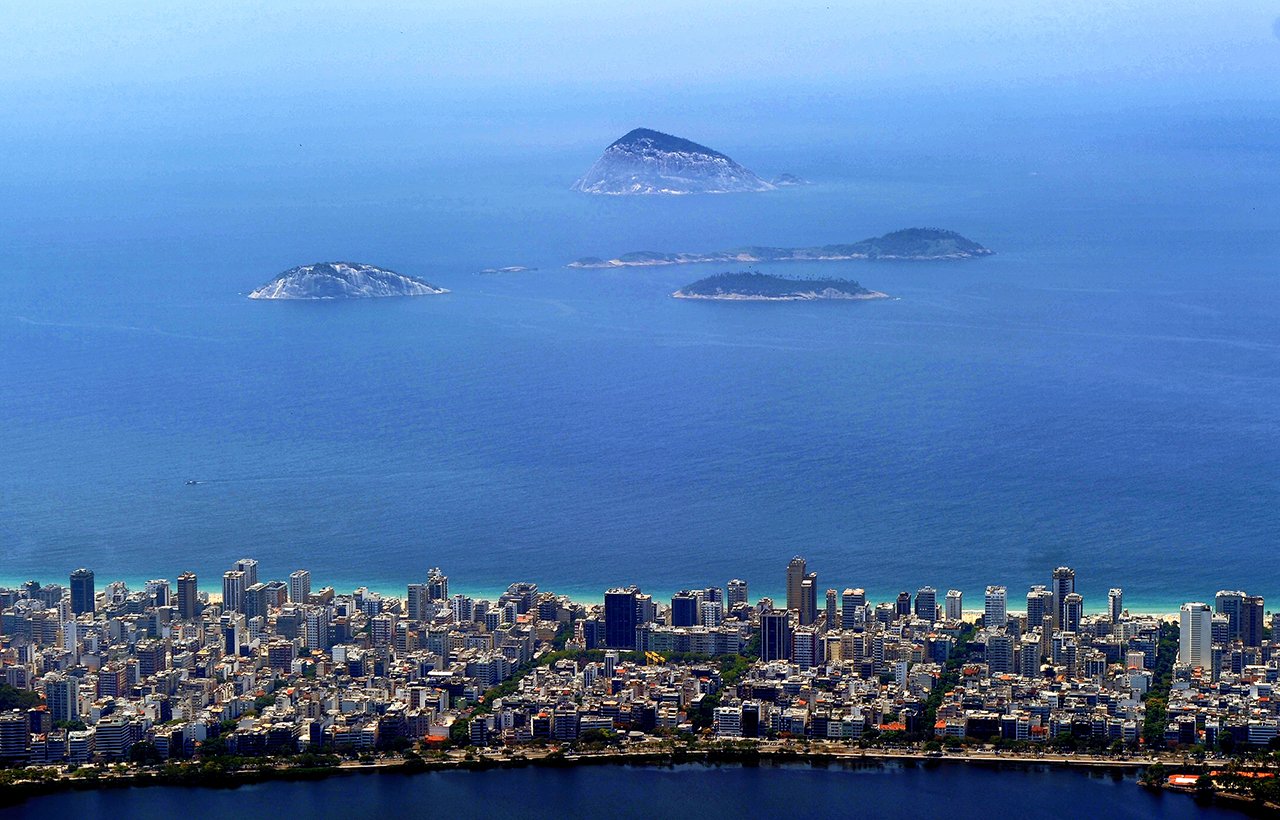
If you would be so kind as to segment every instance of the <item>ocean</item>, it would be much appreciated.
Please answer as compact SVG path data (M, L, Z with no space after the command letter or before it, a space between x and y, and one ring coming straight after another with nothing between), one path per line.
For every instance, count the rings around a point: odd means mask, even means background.
M98 131L6 144L0 249L0 582L61 582L78 565L132 584L193 569L210 592L235 558L256 557L268 579L305 566L316 585L398 592L439 565L457 590L488 595L517 580L596 600L608 586L635 583L654 595L746 578L753 597L782 594L786 561L802 553L824 588L864 587L878 599L926 585L961 589L975 608L986 584L1007 584L1013 603L1060 564L1073 566L1088 609L1102 608L1108 587L1123 587L1130 609L1166 612L1227 587L1280 597L1275 554L1280 524L1280 303L1275 290L1280 244L1280 122L1249 107L1102 103L1062 110L992 101L921 108L884 103L814 114L807 121L722 117L724 101L642 123L544 111L536 121L455 118L447 135L399 112L359 127L326 127L322 111L275 110L234 128L182 108L157 124L107 122ZM673 300L669 293L726 265L578 271L563 266L579 256L849 242L910 226L950 227L996 251L995 257L959 262L752 265L761 272L848 277L898 298L862 303L714 303ZM613 138L641 123L709 143L765 176L791 171L815 183L758 195L596 199L567 189ZM322 303L252 302L244 294L289 267L324 260L368 261L451 289L445 296ZM538 268L519 274L478 274L505 264Z

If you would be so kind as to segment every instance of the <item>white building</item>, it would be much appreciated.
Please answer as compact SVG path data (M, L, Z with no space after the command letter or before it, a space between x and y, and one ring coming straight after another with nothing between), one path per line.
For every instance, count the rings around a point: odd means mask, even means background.
M1180 609L1179 662L1194 667L1212 669L1212 610L1207 604L1200 602L1190 602L1183 605Z
M951 589L946 593L945 600L945 618L950 621L957 621L962 619L963 615L963 596L961 590Z
M1006 626L1008 621L1007 612L1007 590L1005 586L987 586L985 594L984 624L987 628Z

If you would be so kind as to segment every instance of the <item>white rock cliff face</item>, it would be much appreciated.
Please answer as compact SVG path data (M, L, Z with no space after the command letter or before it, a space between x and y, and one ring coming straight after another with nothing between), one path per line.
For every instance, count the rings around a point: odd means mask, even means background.
M687 140L647 129L636 129L611 144L585 175L574 183L571 189L585 193L609 195L674 195L700 193L730 193L774 190L774 186L720 152Z
M279 299L311 300L431 295L449 292L421 280L366 264L346 262L319 263L292 268L249 294L250 299Z

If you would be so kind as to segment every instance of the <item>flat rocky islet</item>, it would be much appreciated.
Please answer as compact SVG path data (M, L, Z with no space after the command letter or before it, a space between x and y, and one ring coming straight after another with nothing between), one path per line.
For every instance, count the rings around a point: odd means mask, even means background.
M711 263L754 263L788 261L842 261L855 260L922 261L957 260L992 255L992 251L954 231L932 228L909 228L853 243L795 248L754 246L704 253L671 253L647 251L627 253L615 258L583 257L568 264L570 268L609 268Z
M514 273L530 272L539 270L537 268L518 265L495 267L484 268L478 271L481 274L491 274Z
M419 279L367 264L351 262L324 262L291 268L250 293L248 298L258 300L327 300L429 295L443 294L449 291Z
M701 279L674 292L671 296L682 299L733 301L803 301L826 300L866 300L890 298L887 294L870 290L853 280L830 278L795 279L754 272L726 272Z

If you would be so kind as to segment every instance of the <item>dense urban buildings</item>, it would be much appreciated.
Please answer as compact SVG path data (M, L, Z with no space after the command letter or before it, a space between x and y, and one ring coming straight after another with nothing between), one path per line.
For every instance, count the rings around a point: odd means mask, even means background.
M401 598L360 588L343 594L328 586L313 590L307 570L292 571L287 581L261 578L257 560L242 558L222 576L221 597L200 591L194 573L149 581L138 591L118 581L96 590L91 570L75 570L67 588L33 582L0 591L0 656L5 692L28 692L34 705L0 714L0 763L37 765L129 760L138 748L158 758L387 749L416 744L518 745L624 733L630 739L689 732L730 739L801 738L865 742L881 737L1164 748L1197 745L1251 748L1276 742L1280 644L1260 597L1230 590L1182 607L1176 624L1127 612L1120 589L1111 589L1103 612L1089 614L1070 567L1053 569L1049 585L1030 588L1025 612L1009 611L1007 586L988 585L981 612L964 612L960 590L948 590L941 608L932 585L875 605L861 588L827 589L819 610L813 593L816 575L799 556L785 567L788 606L748 601L745 581L679 591L664 605L633 585L607 590L600 605L574 601L527 582L514 583L494 601L450 593L446 574L434 567ZM1164 712L1150 712L1147 699L1159 686Z

